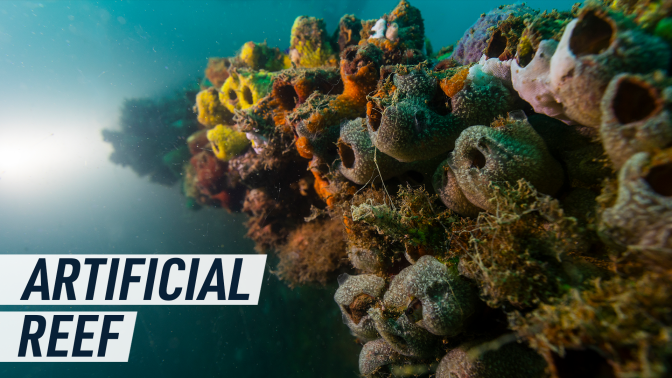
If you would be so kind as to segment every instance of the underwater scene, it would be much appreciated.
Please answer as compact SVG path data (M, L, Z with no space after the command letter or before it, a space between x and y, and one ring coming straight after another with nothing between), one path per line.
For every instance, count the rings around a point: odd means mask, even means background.
M138 311L128 363L0 363L1 377L392 377L467 378L672 377L672 77L672 0L531 1L503 4L499 1L366 0L354 1L217 1L2 1L0 10L0 254L267 254L258 306L105 306L104 311ZM102 311L103 306L0 306L0 311Z

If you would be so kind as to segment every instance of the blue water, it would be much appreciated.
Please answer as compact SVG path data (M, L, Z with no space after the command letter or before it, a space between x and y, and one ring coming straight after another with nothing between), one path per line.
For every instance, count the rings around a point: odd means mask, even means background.
M86 1L0 2L0 253L176 253L253 253L251 241L245 239L244 217L219 210L188 211L179 189L157 185L107 161L112 148L101 139L101 129L116 127L121 103L126 98L166 96L201 77L209 56L232 56L247 40L266 41L272 46L288 48L291 24L299 14L325 18L330 32L344 13L353 13L364 19L376 19L393 9L397 1L345 1L337 2L281 1L132 1ZM129 362L100 364L68 363L0 364L0 375L4 377L172 377L194 376L277 377L356 377L359 346L350 338L332 298L334 287L289 289L267 271L258 306L122 306L104 309L139 311ZM454 43L479 15L501 4L497 1L424 1L410 1L423 12L427 34L435 49ZM526 2L530 7L569 9L574 1L537 1ZM32 307L28 310L62 310L66 308ZM20 307L0 307L0 310L16 310ZM76 310L95 310L84 306Z

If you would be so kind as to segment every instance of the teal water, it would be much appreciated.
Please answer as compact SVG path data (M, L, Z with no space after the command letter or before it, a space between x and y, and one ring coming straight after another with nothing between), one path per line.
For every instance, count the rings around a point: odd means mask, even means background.
M156 1L88 1L0 2L0 253L122 253L126 254L253 253L251 241L245 239L244 217L213 209L190 212L178 188L157 185L107 161L112 148L102 140L101 129L115 129L123 99L166 96L199 79L210 56L232 56L247 40L266 41L273 47L288 48L290 27L298 14L325 18L330 32L344 13L353 13L364 19L375 19L394 8L396 1L344 1L340 2L278 1ZM0 364L0 375L4 377L183 377L262 377L356 377L359 347L350 336L332 299L335 287L289 289L267 270L258 306L119 306L104 309L139 311L129 362L98 364L72 363ZM479 16L501 3L497 1L410 1L423 12L427 35L435 49L454 43ZM527 1L530 7L570 9L572 1ZM0 310L70 310L64 307L4 307ZM100 308L81 306L75 310L95 310Z

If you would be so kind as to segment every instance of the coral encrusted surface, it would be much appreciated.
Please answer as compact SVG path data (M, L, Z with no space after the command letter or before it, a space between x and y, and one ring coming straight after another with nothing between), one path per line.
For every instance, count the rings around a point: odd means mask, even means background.
M362 345L358 363L362 377L672 377L672 78L672 2L660 0L588 1L569 10L538 11L520 4L487 9L459 41L434 53L428 42L420 10L404 0L379 19L365 20L346 14L332 34L323 20L303 15L295 20L288 51L248 41L234 57L210 59L198 96L192 96L194 115L181 115L161 104L126 103L121 132L104 134L116 146L112 159L168 184L177 178L168 173L178 164L184 194L195 204L249 214L248 233L260 253L276 253L279 261L274 272L290 286L339 282L334 298L355 341ZM172 153L165 148L171 143L180 143Z

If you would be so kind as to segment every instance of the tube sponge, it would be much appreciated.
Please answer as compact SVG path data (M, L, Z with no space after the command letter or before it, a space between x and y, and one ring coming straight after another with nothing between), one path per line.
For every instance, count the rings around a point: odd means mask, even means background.
M433 187L441 200L447 208L463 216L470 217L476 217L483 210L470 202L465 196L457 181L456 177L449 164L449 160L446 160L438 167L433 177Z
M456 348L451 350L443 357L436 370L436 378L448 378L459 377L480 378L513 377L541 378L546 376L546 364L543 358L533 350L523 344L512 342L493 349L489 342L484 342L480 345L472 341L463 344Z
M193 110L198 113L197 120L203 125L207 127L212 127L219 124L231 124L234 115L220 101L218 92L216 88L212 87L198 93L196 99L196 105Z
M599 233L605 240L637 252L640 256L656 265L661 265L667 268L672 267L672 200L672 148L668 148L654 155L645 152L641 152L634 155L624 164L619 173L618 182L618 193L614 204L602 212L600 219Z
M550 84L556 100L563 105L565 113L574 121L586 126L599 127L601 115L600 103L606 88L613 77L621 72L646 73L656 70L665 70L670 64L670 50L667 44L660 38L646 33L621 15L593 5L587 5L582 11L579 17L568 24L550 63Z
M551 156L544 141L535 131L526 119L521 120L512 120L505 125L499 127L473 126L466 129L456 141L453 153L448 162L466 198L473 204L478 207L494 213L496 209L489 200L493 197L491 182L498 185L507 182L513 184L522 178L527 180L538 190L543 193L553 195L559 190L563 182L563 170L559 163Z
M232 114L237 109L246 109L256 104L259 100L267 95L271 90L273 74L263 70L259 71L255 71L247 69L241 69L233 71L223 85L219 94L220 102L226 106Z
M323 19L317 19L313 17L300 16L296 18L291 30L290 45L290 54L291 60L297 67L310 68L314 68L324 66L336 66L338 61L337 56L331 41L326 31L325 23Z
M359 360L359 365L360 375L375 377L375 373L379 371L382 367L393 364L402 362L406 360L406 358L398 353L392 348L382 339L367 342L363 347L360 353Z
M409 162L428 159L449 151L453 148L454 142L464 127L461 121L450 114L446 114L448 110L445 106L445 101L440 106L434 106L443 101L436 100L445 97L440 91L437 80L426 72L422 64L413 68L395 73L393 77L393 86L394 90L392 95L385 94L381 97L374 97L370 103L367 121L367 127L372 143L384 153L402 162Z
M343 318L343 322L349 327L354 335L365 340L373 340L379 337L372 320L368 314L368 309L375 305L378 300L382 297L385 286L385 279L374 275L363 275L351 276L345 273L338 278L339 286L334 296L334 299L341 310Z
M658 88L669 86L669 80L665 80L660 74L653 77L644 77L639 75L625 74L620 74L613 79L607 88L601 105L602 109L602 118L600 133L604 148L617 170L635 153L645 151L651 153L670 145L672 141L672 123L670 119L669 102L671 93L663 94ZM662 92L670 91L664 88Z
M222 125L218 125L207 132L207 137L211 144L212 150L217 158L222 161L227 161L241 154L249 146L250 142L244 133L236 131L229 127Z
M244 44L239 53L238 57L245 66L255 70L277 71L291 67L291 62L288 55L283 54L278 48L269 48L266 42L260 43L256 43L251 41Z
M391 283L389 288L384 297L384 307L392 309L404 309L404 314L412 321L435 335L448 336L454 336L462 332L466 326L471 315L475 313L479 303L478 294L476 288L472 286L468 280L459 274L455 265L448 267L432 256L426 255L419 258L415 264L405 269L406 274L396 276Z
M409 164L405 164L379 151L374 147L365 128L365 121L361 118L356 119L345 123L341 126L340 137L337 144L340 160L337 164L338 169L344 177L357 184L362 185L370 181L376 176L381 175L382 180L386 180L411 168Z
M542 114L570 123L569 117L565 113L562 103L557 102L551 89L550 78L550 64L551 58L557 47L558 42L553 40L544 40L539 43L537 50L530 62L523 67L515 60L511 63L511 72L513 87L522 99L528 102L533 108L535 112Z
M498 28L500 24L511 17L513 19L531 13L536 13L530 8L520 4L514 4L496 8L487 13L482 15L464 34L456 46L452 58L462 65L478 62L486 50L491 46L492 51L488 57L498 57L506 50L508 40L505 34ZM498 32L496 38L492 37ZM515 41L511 41L511 46Z
M382 51L373 45L347 47L342 54L340 71L344 86L344 92L338 95L326 95L314 93L288 117L294 121L298 137L304 137L310 142L312 153L321 158L328 160L336 155L334 147L340 133L340 124L343 119L354 119L362 116L366 113L367 100L366 96L375 89L378 81L380 64L382 57Z
M464 87L451 97L452 115L462 121L466 125L490 124L495 118L515 108L518 96L510 87L510 68L506 69L508 62L502 63L495 59L481 59L478 64L471 66L464 82Z
M310 95L315 92L327 94L338 94L343 91L343 87L338 70L335 68L300 68L284 70L274 77L271 95L278 103L282 110L291 111L299 105L305 102Z

